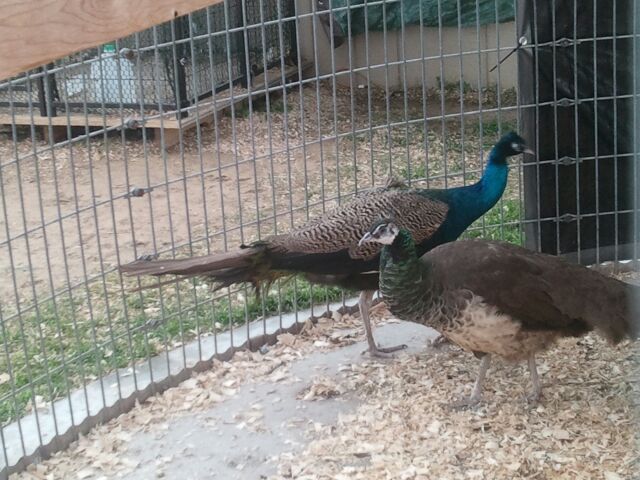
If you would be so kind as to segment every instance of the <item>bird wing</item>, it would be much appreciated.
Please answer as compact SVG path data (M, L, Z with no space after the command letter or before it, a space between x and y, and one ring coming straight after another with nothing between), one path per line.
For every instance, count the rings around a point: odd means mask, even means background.
M636 331L630 310L632 297L638 297L638 288L579 265L572 264L559 257L531 251L518 246L501 242L477 240L464 240L443 245L431 251L424 257L433 261L449 287L467 289L480 296L503 312L519 320L526 330L562 330L567 334L581 334L596 327L609 338L617 342L626 335L635 336Z
M372 259L380 252L382 245L372 242L358 246L358 242L370 228L372 224L381 218L393 218L399 226L409 230L417 243L424 241L436 232L445 219L448 209L448 204L424 195L415 190L405 189L392 182L389 186L372 189L358 194L350 201L288 233L269 238L268 242L271 247L281 249L285 251L308 254L331 253L347 250L350 258L366 260Z

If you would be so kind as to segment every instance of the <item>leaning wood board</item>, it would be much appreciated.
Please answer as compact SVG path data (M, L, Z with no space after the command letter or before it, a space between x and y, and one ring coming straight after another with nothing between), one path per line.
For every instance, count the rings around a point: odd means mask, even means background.
M225 0L4 0L0 9L0 79L4 79L78 51L97 46L148 28L205 7L223 2Z

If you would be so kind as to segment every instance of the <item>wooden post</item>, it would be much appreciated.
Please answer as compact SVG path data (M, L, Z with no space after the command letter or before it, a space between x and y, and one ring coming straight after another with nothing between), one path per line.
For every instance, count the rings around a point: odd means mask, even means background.
M160 148L168 149L178 144L180 139L180 129L176 128L169 129L165 128L163 129L157 128L153 129L153 137L152 135L153 144ZM162 134L162 130L164 130L164 143L162 142L163 138Z
M40 127L41 129L43 139L45 142L54 144L62 141L68 139L67 132L67 127L61 126L54 125L50 126L44 126Z

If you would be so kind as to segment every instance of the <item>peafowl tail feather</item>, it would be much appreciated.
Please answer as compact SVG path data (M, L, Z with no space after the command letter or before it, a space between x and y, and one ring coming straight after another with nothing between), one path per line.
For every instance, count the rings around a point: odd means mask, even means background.
M184 259L156 260L151 261L139 260L119 267L120 272L127 276L152 275L150 276L176 275L184 278L195 277L201 277L210 279L216 284L214 288L216 290L238 283L251 283L258 293L279 278L290 274L272 269L268 247L263 244L257 244L228 252Z

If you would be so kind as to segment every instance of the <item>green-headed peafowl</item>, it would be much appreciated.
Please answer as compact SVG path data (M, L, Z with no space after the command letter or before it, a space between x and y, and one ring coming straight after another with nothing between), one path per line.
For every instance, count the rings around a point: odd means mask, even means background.
M541 391L534 354L547 348L559 337L580 336L595 329L615 344L626 337L637 338L638 326L633 318L634 302L640 300L640 288L603 275L586 267L569 263L559 257L533 252L513 244L475 239L455 241L438 247L421 257L412 236L401 224L388 220L382 220L375 223L359 242L361 246L372 244L384 245L380 258L380 291L391 312L401 319L420 323L434 328L451 341L481 358L480 370L471 396L458 404L470 405L480 401L483 382L493 354L515 361L527 359L533 387L529 400L537 401Z
M473 185L447 189L413 189L396 182L360 193L348 202L286 234L271 236L231 252L177 260L138 261L119 267L122 272L129 275L163 275L202 276L212 278L219 288L241 282L249 282L257 287L281 277L303 273L310 282L332 285L362 291L358 306L364 323L370 353L375 356L382 356L405 346L378 348L372 334L369 318L369 308L378 285L378 258L381 247L375 244L359 246L358 242L373 222L383 217L393 215L399 225L411 232L417 242L417 250L421 254L440 244L454 240L473 222L494 206L504 191L508 175L507 157L522 153L531 153L523 139L512 131L502 137L490 153L486 168L481 179Z

